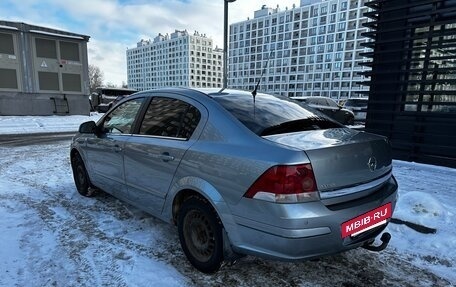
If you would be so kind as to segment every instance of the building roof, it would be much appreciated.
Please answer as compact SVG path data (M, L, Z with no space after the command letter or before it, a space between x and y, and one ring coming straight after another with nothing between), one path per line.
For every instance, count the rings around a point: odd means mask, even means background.
M90 36L59 30L40 26L33 25L21 22L14 22L10 21L0 20L0 30L16 30L16 31L32 33L58 37L62 37L80 40L89 41Z

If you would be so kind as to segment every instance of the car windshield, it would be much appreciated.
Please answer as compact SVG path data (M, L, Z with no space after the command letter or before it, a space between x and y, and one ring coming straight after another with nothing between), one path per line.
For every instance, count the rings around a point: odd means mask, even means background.
M245 94L232 94L228 95L212 95L214 99L233 115L248 128L255 133L260 136L309 130L333 128L342 127L337 123L332 121L317 111L309 109L297 102L284 97L262 94L258 94L255 99L255 104L252 96Z

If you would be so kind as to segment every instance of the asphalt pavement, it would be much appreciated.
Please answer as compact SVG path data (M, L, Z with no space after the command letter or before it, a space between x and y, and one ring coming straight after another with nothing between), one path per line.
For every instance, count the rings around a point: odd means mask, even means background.
M18 134L0 134L0 147L7 147L22 146L31 145L44 144L56 142L66 140L70 140L77 132L54 132L52 133L40 133Z

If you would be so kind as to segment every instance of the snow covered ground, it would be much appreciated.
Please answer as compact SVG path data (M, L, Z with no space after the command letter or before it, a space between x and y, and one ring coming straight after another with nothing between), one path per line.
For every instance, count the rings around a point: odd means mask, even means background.
M399 183L399 198L394 217L414 223L437 229L436 234L421 234L404 225L390 224L387 229L392 235L390 245L382 253L373 253L363 249L358 249L313 261L294 263L285 263L245 257L233 266L224 266L216 275L205 275L195 271L186 260L179 246L176 229L106 194L90 199L80 197L75 189L69 164L69 140L45 145L19 146L0 146L0 286L242 286L456 286L456 200L456 169L398 161L394 161L394 173ZM22 131L33 132L69 131L76 130L81 121L97 119L98 114L91 117L70 116L66 117L0 117L0 134L16 134Z
M79 115L63 116L0 116L0 134L16 134L37 133L60 132L66 132L77 131L80 124L86 121L96 121L103 115L95 112L88 116Z

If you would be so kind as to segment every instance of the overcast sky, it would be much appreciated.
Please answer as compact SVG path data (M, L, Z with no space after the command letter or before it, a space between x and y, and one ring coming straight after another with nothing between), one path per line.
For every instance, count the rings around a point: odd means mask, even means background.
M218 47L223 47L223 0L217 0L56 0L0 0L0 19L4 20L21 22L63 30L90 36L88 48L89 63L100 67L104 74L105 83L121 85L123 81L127 82L126 69L126 49L135 47L137 42L142 39L152 39L159 33L165 34L174 32L175 29L182 30L186 29L193 34L195 30L212 38ZM275 8L279 3L282 10L286 7L291 8L293 4L299 7L299 0L239 0L229 4L229 24L245 20L249 17L253 18L254 11L260 9L263 4Z

